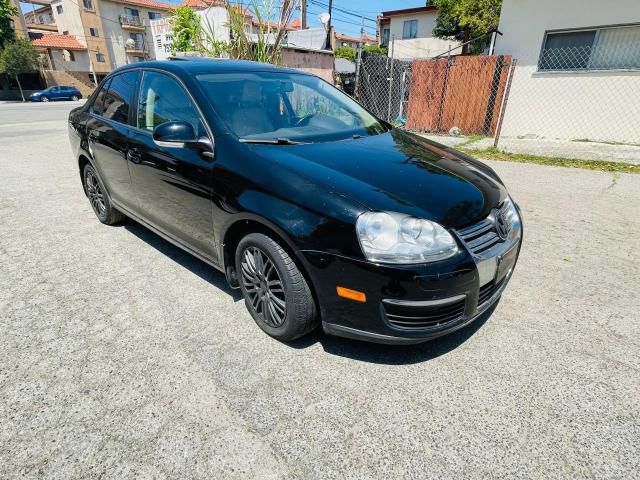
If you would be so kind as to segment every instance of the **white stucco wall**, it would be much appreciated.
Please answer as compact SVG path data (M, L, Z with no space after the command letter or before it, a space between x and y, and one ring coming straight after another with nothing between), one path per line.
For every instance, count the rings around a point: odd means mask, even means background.
M437 17L437 11L412 14L393 16L390 19L389 56L391 52L391 43L394 38L394 58L402 59L425 58L430 58L445 52L452 48L456 47L460 42L453 40L448 40L433 37L433 31ZM402 39L404 22L410 20L418 20L418 25L417 38L413 39Z
M56 24L58 28L58 32L61 33L68 31L70 35L75 35L78 41L87 47L87 43L85 38L82 34L84 31L79 9L78 5L70 0L54 0L51 4L52 13ZM61 5L64 11L60 14L57 13L57 6Z
M503 0L499 30L504 34L497 41L496 54L511 54L518 62L514 74L501 132L501 137L521 137L577 140L582 139L612 141L628 143L640 143L640 71L626 71L538 72L538 62L545 31L550 30L605 26L620 24L640 23L640 0L617 0L604 2L600 0L536 0Z
M80 72L86 72L90 71L89 55L88 55L87 51L73 51L74 61L65 61L64 52L61 50L53 50L52 48L51 53L55 65L55 69Z
M104 1L100 1L100 10L103 18L113 19L114 21L103 21L102 23L109 53L114 64L113 68L124 65L128 62L133 61L135 56L141 56L141 54L126 54L125 49L125 41L130 38L130 33L142 33L147 47L149 59L155 59L153 44L153 40L148 13L149 11L160 13L164 16L168 14L162 11L135 5L126 5L119 3ZM141 20L146 27L144 31L123 29L119 22L120 15L123 15L125 7L137 9Z

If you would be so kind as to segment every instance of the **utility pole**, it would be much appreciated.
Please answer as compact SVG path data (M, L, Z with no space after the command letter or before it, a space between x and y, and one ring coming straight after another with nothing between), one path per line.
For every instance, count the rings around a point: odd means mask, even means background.
M328 9L329 19L327 23L327 49L329 50L333 50L332 45L332 12L333 0L329 0L329 4Z
M359 85L360 73L362 57L362 52L364 33L364 16L361 16L361 20L360 39L358 46L358 51L356 64L355 81L355 88L354 92L355 98L359 98Z
M301 0L301 27L303 30L307 29L307 0Z

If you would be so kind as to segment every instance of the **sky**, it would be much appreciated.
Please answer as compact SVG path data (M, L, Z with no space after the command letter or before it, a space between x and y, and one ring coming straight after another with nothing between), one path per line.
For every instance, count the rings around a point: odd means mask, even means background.
M333 16L332 23L338 33L342 33L354 36L359 36L360 28L360 16L366 17L365 22L365 33L375 37L376 29L375 18L383 11L425 6L425 0L333 0L333 6L351 13L347 13L336 10ZM328 0L307 0L308 10L308 24L310 28L322 26L317 16L321 13L328 11ZM298 12L295 16L299 16Z
M338 33L355 36L359 36L361 16L366 17L364 24L366 34L375 36L376 30L375 18L383 11L424 6L426 0L334 0L333 6L344 11L335 10L333 16L332 23ZM307 0L308 10L308 27L313 28L322 26L318 18L319 14L328 11L328 0ZM21 4L23 11L30 11L33 7L29 4ZM174 4L181 3L181 0L160 0ZM299 8L294 14L294 19L300 17ZM252 0L239 0L246 5ZM276 4L280 2L274 0ZM300 0L295 0L298 4Z

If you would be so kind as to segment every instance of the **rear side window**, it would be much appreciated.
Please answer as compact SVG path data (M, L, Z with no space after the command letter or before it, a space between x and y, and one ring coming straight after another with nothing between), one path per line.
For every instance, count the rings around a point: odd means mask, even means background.
M106 118L120 123L127 124L129 117L129 112L134 93L138 75L138 71L132 71L114 76L111 81L106 95L104 98L104 109L102 116Z
M176 80L164 74L153 72L144 72L141 86L138 109L138 128L151 131L159 124L169 121L185 121L191 124L198 136L207 136L198 112L185 91Z
M91 112L98 115L102 116L104 111L104 101L109 85L111 81L107 80L103 85L99 92L95 98L94 102L91 106Z

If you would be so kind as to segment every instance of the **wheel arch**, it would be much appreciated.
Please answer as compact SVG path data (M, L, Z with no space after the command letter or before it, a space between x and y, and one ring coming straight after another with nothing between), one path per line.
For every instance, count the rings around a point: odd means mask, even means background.
M86 196L86 191L85 184L83 176L84 172L84 169L87 164L92 165L95 169L95 166L92 161L88 156L83 153L81 153L78 158L78 162L79 174L83 190Z
M238 244L243 237L251 233L262 233L268 236L278 243L296 263L307 283L318 308L318 315L321 315L315 286L311 277L308 263L291 238L284 230L268 220L255 214L246 213L239 217L234 217L221 231L220 256L228 283L233 288L239 288L235 270L235 255Z

